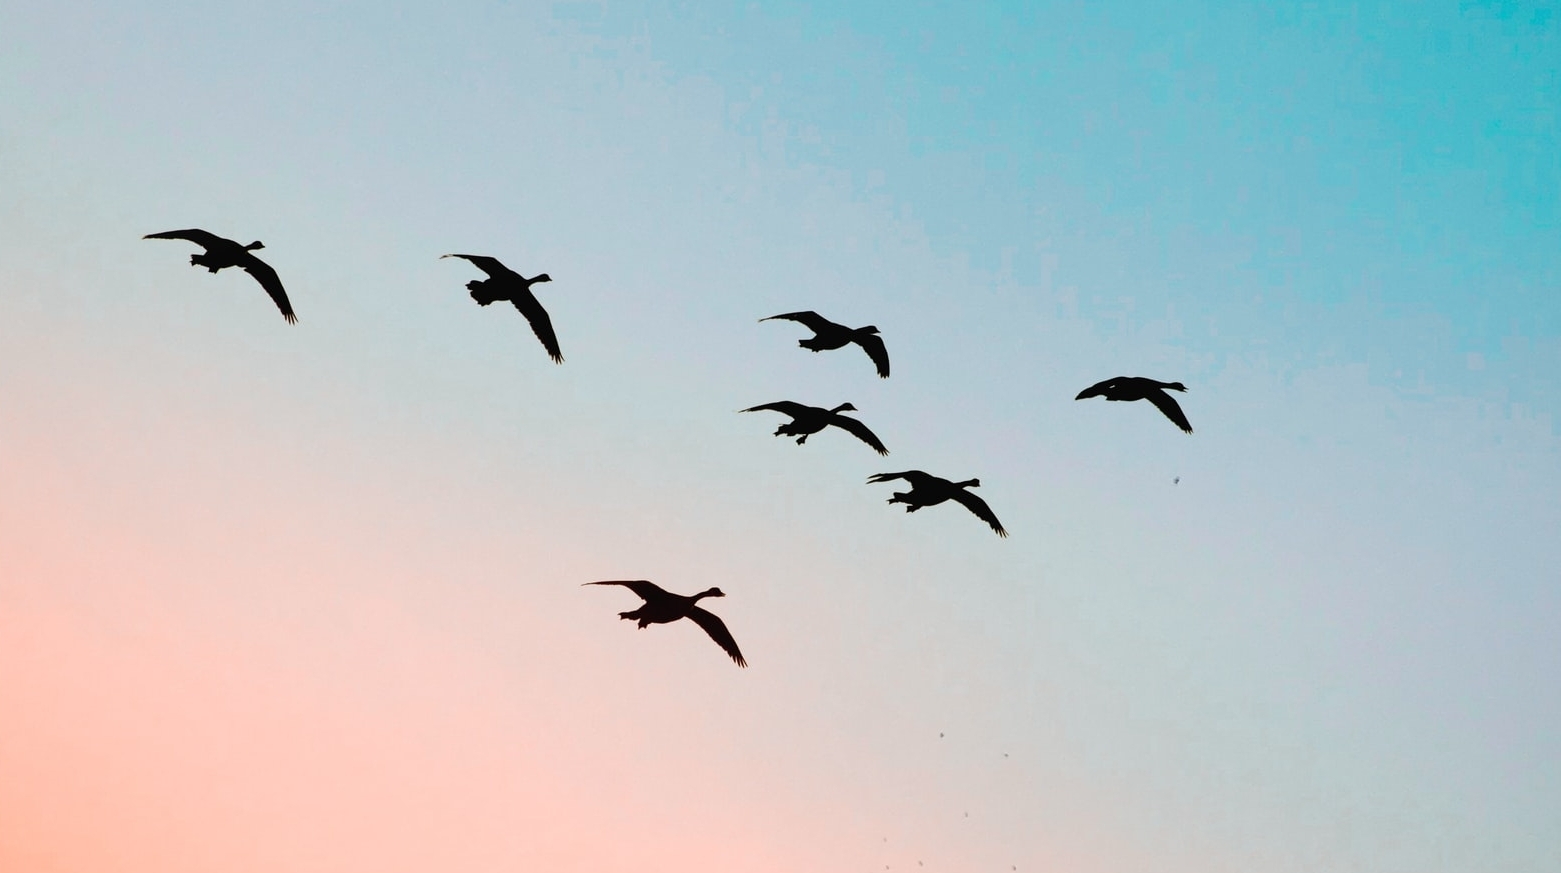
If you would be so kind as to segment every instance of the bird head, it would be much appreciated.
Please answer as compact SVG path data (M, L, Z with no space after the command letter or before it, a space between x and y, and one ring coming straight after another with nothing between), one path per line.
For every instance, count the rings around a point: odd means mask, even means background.
M880 332L876 326L870 325L860 328L860 332L874 334L879 334Z
M550 282L552 281L550 276L545 273L541 273L527 281L533 284L535 283Z
M264 248L264 244L260 241L257 240L244 247L245 250L250 251Z
M978 478L974 478L956 483L955 484L959 487L966 488L975 487L979 487L981 483Z
M1166 385L1165 387L1171 389L1184 392L1187 390L1184 384L1179 382L1174 382Z
M722 597L726 596L722 590L718 587L711 587L696 596L700 598L708 596L713 597Z
M830 411L836 413L846 411L858 411L857 407L848 402L840 405Z

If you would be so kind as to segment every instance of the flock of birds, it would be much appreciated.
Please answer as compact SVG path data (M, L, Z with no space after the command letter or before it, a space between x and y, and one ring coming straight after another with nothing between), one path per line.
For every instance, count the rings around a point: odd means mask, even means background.
M466 283L472 299L482 306L507 300L520 312L554 363L563 363L562 352L549 315L530 290L533 285L553 281L545 272L528 279L489 255L451 254L440 256L465 259L489 277ZM583 584L623 586L644 600L638 609L619 613L621 619L636 621L639 628L689 619L703 629L740 667L748 665L735 640L721 619L698 605L703 598L726 596L717 586L690 596L672 593L646 580L609 580ZM245 245L197 228L146 234L145 239L181 239L200 245L205 252L191 255L190 263L214 273L236 266L249 273L268 294L288 323L296 323L297 317L276 271L252 253L264 247L259 240ZM1002 538L1009 535L987 503L967 489L981 486L978 478L955 482L917 470L871 475L869 484L903 480L910 490L894 492L887 502L904 504L908 512L954 500L987 524ZM795 437L798 444L828 427L843 429L882 455L889 454L882 441L861 421L843 414L857 409L848 402L829 409L788 401L778 401L750 407L740 412L774 411L790 417L773 435ZM814 352L838 350L854 343L869 356L880 378L890 377L888 352L876 326L853 328L833 322L810 310L773 315L759 321L789 320L811 329L814 335L797 343ZM1110 401L1148 400L1185 433L1194 432L1180 406L1166 390L1187 391L1182 382L1164 382L1142 377L1115 377L1085 388L1075 399L1103 397Z

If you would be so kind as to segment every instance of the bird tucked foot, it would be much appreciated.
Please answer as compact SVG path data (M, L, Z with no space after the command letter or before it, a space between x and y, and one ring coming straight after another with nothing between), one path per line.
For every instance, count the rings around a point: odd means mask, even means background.
M802 435L797 438L796 442L800 445L804 444L806 440L808 435Z

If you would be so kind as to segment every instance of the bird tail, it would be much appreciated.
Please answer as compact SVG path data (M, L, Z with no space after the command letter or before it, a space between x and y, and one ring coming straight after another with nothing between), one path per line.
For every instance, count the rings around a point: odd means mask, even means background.
M485 280L475 280L468 283L467 287L470 291L470 295L479 305L486 306L499 299L499 296L488 289L488 282Z

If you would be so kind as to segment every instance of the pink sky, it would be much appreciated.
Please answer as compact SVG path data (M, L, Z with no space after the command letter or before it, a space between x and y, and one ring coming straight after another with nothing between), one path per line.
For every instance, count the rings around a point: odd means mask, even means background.
M895 777L893 759L854 760L862 740L832 715L792 711L795 727L763 726L759 702L798 678L777 670L779 630L764 629L738 599L727 613L758 659L754 670L737 671L695 629L676 626L637 632L614 616L634 603L620 592L578 588L593 564L587 547L556 538L545 545L498 522L475 532L458 529L495 508L403 507L394 486L327 473L305 448L277 448L244 409L202 420L191 408L201 400L138 391L107 377L108 391L12 392L20 401L0 461L6 487L0 506L0 787L0 868L33 871L332 871L337 870L786 871L977 859L1000 863L980 825L954 821L920 766ZM931 835L915 821L942 816L955 831Z

